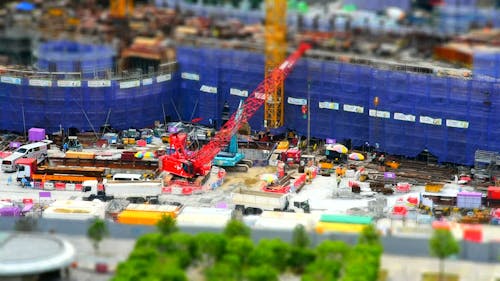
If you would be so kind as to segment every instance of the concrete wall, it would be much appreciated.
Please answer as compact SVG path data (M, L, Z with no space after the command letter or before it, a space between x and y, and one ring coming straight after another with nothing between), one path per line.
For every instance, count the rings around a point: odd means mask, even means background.
M382 240L384 247L384 252L388 254L421 257L430 257L428 239L404 237L384 236ZM455 258L477 262L486 262L497 263L500 256L500 242L476 243L461 241L461 253ZM40 219L37 223L38 229L43 232L53 231L59 233L85 236L90 222L84 221L54 220L46 219ZM111 236L116 238L131 239L135 238L146 233L154 232L156 228L149 226L127 225L108 222L110 233ZM344 241L350 244L355 244L357 240L357 235L341 233L333 233L323 234L311 233L310 235L313 246L325 240L339 240ZM252 230L252 238L255 242L265 238L279 238L285 241L291 241L292 235L291 231L281 230ZM0 217L0 231L13 231L17 219L9 217ZM193 234L201 232L221 232L223 229L203 227L180 227L181 231Z

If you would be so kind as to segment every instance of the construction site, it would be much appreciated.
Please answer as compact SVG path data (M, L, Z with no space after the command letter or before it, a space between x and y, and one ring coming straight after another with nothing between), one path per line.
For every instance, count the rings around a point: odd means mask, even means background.
M500 252L498 241L500 214L500 2L491 0L395 1L269 1L93 0L69 1L7 1L0 3L0 149L0 217L36 218L62 230L65 220L85 222L98 218L114 224L147 230L165 216L174 217L181 228L222 228L232 219L238 219L259 233L271 230L291 232L299 224L322 239L327 235L356 234L373 224L384 237L430 237L434 229L448 229L468 247L490 247L484 258L463 252L460 259L491 263ZM387 242L389 254L403 254Z

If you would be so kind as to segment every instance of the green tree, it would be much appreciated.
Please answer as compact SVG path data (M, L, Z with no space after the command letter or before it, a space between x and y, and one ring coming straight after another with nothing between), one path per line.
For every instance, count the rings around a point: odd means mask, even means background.
M92 242L95 251L98 252L100 243L105 237L109 236L109 233L107 225L105 221L99 218L95 218L92 222L87 231L87 236Z
M433 235L429 241L429 246L431 255L436 257L440 260L439 265L439 280L443 281L444 275L444 260L450 256L456 254L460 252L460 245L456 240L453 235L449 230L442 229L438 229L434 231Z
M337 261L341 261L346 257L350 250L350 246L345 243L346 242L341 241L337 241L325 240L316 247L316 254L318 259L330 260Z
M249 227L245 225L242 221L233 219L229 221L224 230L224 235L229 238L236 237L234 236L239 236L250 237L251 232Z
M198 246L201 255L201 259L206 265L208 267L212 266L215 262L220 261L224 255L226 251L226 247L228 242L226 237L220 234L216 233L210 233L200 233L196 235L195 240L198 244Z
M381 245L380 236L376 229L374 225L370 224L363 229L359 236L358 241L359 244L374 244Z
M128 259L128 260L119 264L115 275L112 280L115 281L141 280L150 274L151 274L151 270L152 266L150 262L145 260L137 259Z
M316 256L314 250L309 248L304 248L294 247L292 246L290 251L290 255L288 257L287 263L290 269L297 274L302 274L307 266L315 261Z
M158 263L157 266L161 270L158 277L154 279L152 278L147 280L152 280L171 281L188 281L188 279L185 273L185 270L182 269L173 265L169 265L168 263ZM143 280L145 279L141 279L139 280Z
M18 219L15 223L14 229L17 231L28 232L33 232L38 230L38 224L37 219L29 216L25 217L22 217Z
M157 232L152 232L154 233L148 233L141 236L137 239L135 246L136 248L143 247L153 247L157 248L163 235L162 234Z
M337 241L325 240L318 245L315 249L316 255L315 260L306 265L304 274L302 276L302 281L327 280L335 281L340 277L344 262L344 261L348 256L351 250L349 245L342 241Z
M224 262L218 262L213 266L206 268L205 273L205 275L206 281L236 281L240 280L239 275L240 275L238 272L242 270L238 268L235 268L232 264Z
M301 279L303 281L316 281L323 280L334 281L338 280L341 270L343 264L339 261L321 260L317 260L307 266L303 275Z
M191 264L193 260L198 257L198 245L192 236L185 233L178 232L168 235L161 235L158 239L156 244L156 248L161 254L175 257L175 260L180 268L185 268Z
M251 268L247 270L246 274L245 274L248 281L278 281L278 271L274 268L272 266L266 265L260 265L262 266L255 267L251 267Z
M243 266L247 265L247 263L249 259L249 253L251 253L254 247L252 240L250 240L250 238L242 236L236 236L228 241L227 248L227 253L229 254L233 254L239 257L240 259L240 265Z
M304 226L305 225L299 224L294 228L292 236L292 243L291 241L292 246L298 247L301 248L305 248L309 246L310 244L310 240L309 235L306 230Z
M378 275L380 264L381 248L377 245L359 244L352 248L347 257L344 261L344 273L341 280L344 281L375 281L378 279Z
M165 235L169 235L170 234L178 231L178 227L177 227L175 218L169 215L163 215L156 225L159 232Z
M253 250L249 255L249 261L251 265L257 266L268 265L273 267L282 272L286 268L290 252L290 245L280 239L262 239Z

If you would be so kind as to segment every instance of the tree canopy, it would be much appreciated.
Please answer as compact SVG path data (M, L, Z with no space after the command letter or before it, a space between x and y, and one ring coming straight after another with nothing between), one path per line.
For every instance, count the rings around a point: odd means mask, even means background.
M101 218L97 218L92 221L92 222L87 231L87 236L92 242L95 251L98 251L100 242L106 237L110 235L109 234L108 228L104 220L100 219Z
M303 227L296 227L291 244L279 239L262 239L255 244L250 237L250 230L243 222L235 220L229 222L223 233L199 233L195 235L191 235L176 231L175 220L165 220L159 223L157 233L146 234L139 238L134 249L126 260L119 265L113 281L152 280L182 281L191 279L186 272L201 272L207 281L237 281L241 280L250 281L277 281L282 273L292 273L300 276L302 281L333 280L375 281L379 270L382 248L376 232L374 236L370 229L364 238L360 238L360 242L356 246L351 246L341 241L325 240L315 247L309 247L310 241L308 234Z
M444 229L438 229L434 231L433 235L429 241L429 246L431 255L436 257L440 260L439 265L439 280L443 280L444 274L444 260L450 256L456 254L460 253L460 246L453 235L450 230Z

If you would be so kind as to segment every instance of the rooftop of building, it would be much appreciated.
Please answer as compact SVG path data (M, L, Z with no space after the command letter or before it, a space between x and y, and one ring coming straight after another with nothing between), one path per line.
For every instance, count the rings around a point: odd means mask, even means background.
M22 276L42 273L60 269L68 266L75 260L75 248L68 242L59 238L50 235L39 233L20 233L0 232L0 276Z

